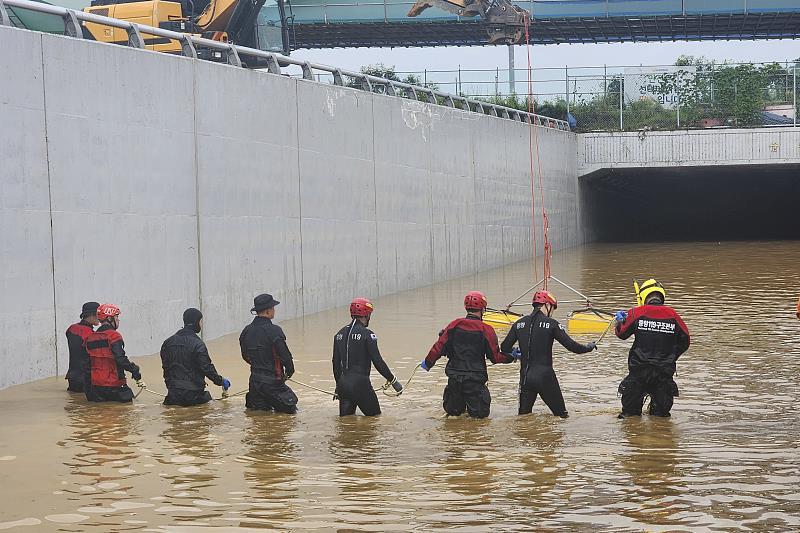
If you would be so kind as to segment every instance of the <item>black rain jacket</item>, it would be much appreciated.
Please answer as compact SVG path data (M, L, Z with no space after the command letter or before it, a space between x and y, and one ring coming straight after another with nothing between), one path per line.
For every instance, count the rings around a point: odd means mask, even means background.
M293 375L295 370L292 355L288 348L285 335L282 329L268 318L256 316L251 324L247 325L241 333L239 340L242 357L251 367L251 379L269 382L273 379L285 380Z
M205 379L206 377L219 387L223 384L223 377L218 374L212 362L205 343L198 336L192 328L184 327L175 334L164 341L160 352L165 383L168 389L173 388L194 391L204 390L206 386Z

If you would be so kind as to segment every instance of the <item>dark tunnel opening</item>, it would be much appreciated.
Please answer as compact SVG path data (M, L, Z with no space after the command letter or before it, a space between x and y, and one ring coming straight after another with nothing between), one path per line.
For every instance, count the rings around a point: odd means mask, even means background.
M608 242L697 241L800 239L800 164L780 165L650 168L603 169L580 178L581 203L586 234L589 239Z

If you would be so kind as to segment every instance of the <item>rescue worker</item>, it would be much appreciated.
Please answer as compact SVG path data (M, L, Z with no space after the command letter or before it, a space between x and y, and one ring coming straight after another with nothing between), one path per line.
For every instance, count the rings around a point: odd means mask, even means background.
M480 291L471 291L464 297L464 305L467 312L466 317L454 320L440 332L439 338L420 365L424 370L429 371L440 357L447 356L448 360L445 370L448 380L443 396L443 408L448 415L455 416L463 414L465 410L470 417L485 418L490 414L491 396L487 385L488 378L486 359L494 363L509 363L514 361L513 357L500 353L497 337L493 328L481 320L487 305L487 300Z
M376 335L368 327L374 308L373 304L366 298L355 298L350 305L351 322L338 331L334 337L332 362L338 400L340 416L354 415L357 406L365 416L375 416L381 413L379 401L370 381L370 372L373 365L399 395L403 390L402 384L398 382L379 352Z
M125 354L123 337L117 332L120 322L119 317L121 313L118 307L112 304L101 304L96 313L101 325L98 330L88 335L85 342L85 346L90 360L89 370L85 385L85 392L87 400L96 402L109 401L115 401L124 403L131 402L134 396L133 392L127 385L124 371L128 371L138 383L141 379L140 369L135 363L131 362Z
M211 395L206 389L205 377L209 379L216 385L227 391L231 384L229 380L219 375L212 362L205 343L198 336L202 328L203 315L200 310L192 307L183 312L183 328L163 342L160 352L164 378L168 392L163 405L193 406L206 403L211 400Z
M615 315L616 320L615 333L622 340L634 335L635 339L628 356L628 374L618 386L621 395L622 411L618 418L641 415L645 396L650 395L649 415L669 418L674 398L680 393L673 377L676 370L676 361L690 346L690 337L688 329L676 311L665 305L666 292L662 285L654 279L649 279L640 286L635 285L638 306L628 311L618 311Z
M297 410L298 397L284 382L294 374L293 358L286 343L286 337L280 327L271 322L275 315L275 307L280 303L269 294L260 294L254 298L254 305L250 312L256 315L252 323L244 328L239 338L242 357L250 366L249 391L246 396L246 408L294 414Z
M588 353L596 348L596 343L590 342L584 345L572 339L559 322L551 317L558 305L555 296L549 292L542 290L535 293L532 299L533 312L515 322L509 331L501 346L502 353L511 353L515 343L519 344L519 350L511 355L518 355L521 363L519 389L519 415L530 414L539 394L554 416L565 418L569 416L560 386L553 367L553 344L556 340L566 349L576 354Z
M86 370L89 363L89 357L85 348L84 343L89 334L94 333L94 327L98 325L97 310L100 304L96 302L87 302L83 304L79 322L71 325L66 331L66 335L69 352L69 367L65 378L68 382L68 391L83 393Z

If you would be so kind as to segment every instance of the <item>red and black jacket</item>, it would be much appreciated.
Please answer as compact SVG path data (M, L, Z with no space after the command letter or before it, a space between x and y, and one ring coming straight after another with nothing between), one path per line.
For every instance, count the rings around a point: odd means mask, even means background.
M478 380L485 382L488 378L486 359L490 360L493 364L500 363L509 363L513 361L511 357L500 353L497 336L493 328L476 316L468 315L467 317L454 320L441 332L438 340L432 347L425 359L428 367L432 367L438 359L445 355L449 358L444 372L450 377L462 377Z
M94 332L92 325L82 319L80 322L72 325L66 330L66 335L69 352L69 367L65 379L72 380L83 380L86 369L89 362L89 357L84 344L87 337Z
M286 336L280 327L267 318L256 316L251 324L247 325L240 334L239 340L242 357L251 367L251 379L261 380L273 378L283 380L291 377L294 372L293 358L286 343Z
M635 340L629 352L628 365L630 369L644 365L650 365L663 369L672 375L675 371L678 358L687 350L690 344L690 335L687 327L676 311L666 305L644 305L629 310L625 322L616 324L615 333L621 339L626 339L635 334Z
M139 367L125 356L123 337L110 325L104 324L97 331L90 334L85 341L85 347L89 357L91 385L95 387L120 387L126 385L125 371L129 371L136 380L141 378Z

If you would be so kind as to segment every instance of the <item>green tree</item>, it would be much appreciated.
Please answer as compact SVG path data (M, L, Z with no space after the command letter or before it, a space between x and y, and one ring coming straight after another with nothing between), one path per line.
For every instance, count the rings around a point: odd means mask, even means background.
M439 90L438 84L433 83L424 83L422 79L417 75L413 74L408 74L401 77L396 71L395 66L387 66L381 63L377 64L362 66L359 71L364 74L397 82L428 88L434 90ZM388 86L380 83L372 82L373 91L378 93L385 94ZM352 78L345 84L349 87L362 88L362 80L358 78ZM418 95L418 99L427 101L427 96L423 95Z

